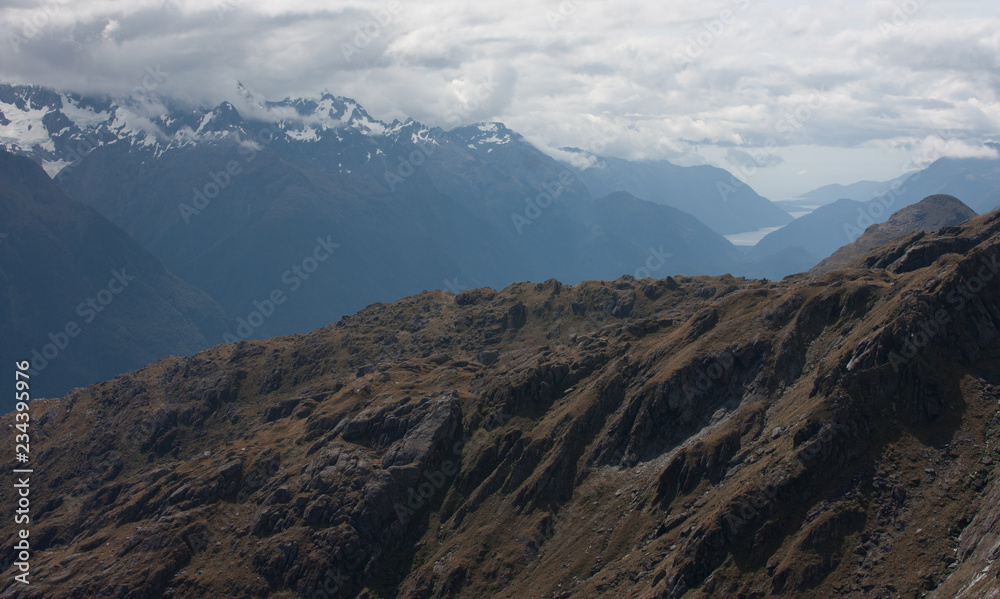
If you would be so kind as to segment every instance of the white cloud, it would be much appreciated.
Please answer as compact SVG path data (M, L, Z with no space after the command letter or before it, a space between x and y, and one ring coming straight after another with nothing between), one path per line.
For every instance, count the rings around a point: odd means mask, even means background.
M924 168L939 158L990 158L995 159L999 157L994 148L978 143L969 143L960 139L948 136L947 131L940 134L929 135L923 138L899 138L885 141L880 144L886 147L891 151L903 152L911 157L904 169L909 170Z
M109 19L101 34L103 38L109 41L114 41L115 35L120 29L120 23L115 19Z
M806 5L788 0L734 0L660 5L639 0L610 3L573 0L574 10L558 13L564 1L484 3L438 0L420 3L220 0L142 0L126 4L107 0L57 1L59 9L47 11L24 4L0 7L0 43L19 38L18 52L0 50L0 79L85 92L129 93L156 64L172 74L157 92L200 103L239 100L233 81L239 79L268 98L317 95L323 90L357 99L374 116L387 120L411 116L433 126L498 119L549 148L603 146L605 153L632 158L660 158L696 163L708 147L754 149L773 138L781 145L882 148L888 151L921 153L923 140L947 130L954 140L949 151L968 152L1000 128L1000 21L990 2L921 3L921 9L897 18L901 0L830 0ZM619 122L613 136L599 125ZM813 109L817 92L825 101ZM344 45L355 48L345 59Z

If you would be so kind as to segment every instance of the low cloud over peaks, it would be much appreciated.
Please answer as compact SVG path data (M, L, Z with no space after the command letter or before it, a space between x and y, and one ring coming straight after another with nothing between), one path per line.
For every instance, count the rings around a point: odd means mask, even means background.
M276 1L218 0L211 5L174 0L121 4L87 0L73 3L17 4L0 8L0 78L8 82L41 84L75 91L125 94L141 83L149 66L171 73L156 92L205 105L237 99L236 78L270 99L316 95L322 90L357 99L376 119L413 118L442 127L496 119L553 147L588 147L595 120L625 119L629 133L606 141L606 153L631 158L687 159L711 147L732 158L774 144L768 165L780 165L783 147L797 145L843 148L876 147L903 153L919 149L914 142L949 130L954 140L941 151L966 155L1000 127L998 64L1000 19L986 2L907 5L907 11L892 2L828 2L805 5L782 1L728 0L668 9L635 0L610 5L576 0L538 4L519 0L496 5L441 0L430 3L296 3L294 9ZM893 163L906 163L910 156L895 156Z

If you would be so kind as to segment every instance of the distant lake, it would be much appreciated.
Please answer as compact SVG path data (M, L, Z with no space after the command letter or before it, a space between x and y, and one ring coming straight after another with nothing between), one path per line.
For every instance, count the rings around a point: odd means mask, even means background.
M818 208L822 204L814 204L808 201L793 199L773 202L796 219L810 213Z
M734 234L724 235L725 238L735 245L746 246L754 246L766 235L781 228L782 227L768 227ZM780 202L774 202L796 219L812 212L820 206L818 205L808 205L800 204L794 201Z
M723 236L734 245L747 246L751 246L755 245L766 235L781 228L782 227L765 227L757 230Z

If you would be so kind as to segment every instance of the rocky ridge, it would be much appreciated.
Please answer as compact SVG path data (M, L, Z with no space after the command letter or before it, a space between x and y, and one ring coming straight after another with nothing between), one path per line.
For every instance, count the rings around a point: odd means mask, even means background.
M58 399L33 403L37 509L32 530L35 578L30 588L6 582L1 597L638 597L993 596L999 592L996 459L1000 459L1000 354L996 342L1000 316L1000 212L936 231L908 234L845 268L819 276L800 274L778 283L722 276L513 285L501 291L428 292L390 304L377 304L311 334L218 346L188 358L170 358ZM5 522L0 535L10 547L15 531ZM13 490L0 488L0 504L11 505Z
M861 257L867 253L903 235L918 231L932 232L947 226L957 225L977 214L954 196L939 194L927 197L915 204L903 208L893 213L886 222L871 225L855 240L837 250L810 270L813 274L821 274L846 265Z

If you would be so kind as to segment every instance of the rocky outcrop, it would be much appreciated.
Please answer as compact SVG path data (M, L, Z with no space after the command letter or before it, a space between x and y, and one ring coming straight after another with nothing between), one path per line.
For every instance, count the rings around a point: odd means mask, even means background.
M900 237L918 232L932 232L959 224L975 216L975 212L954 196L939 194L926 197L918 203L907 206L892 214L887 221L870 225L857 239L837 250L810 270L814 274L822 274L847 265L859 259L868 253ZM913 264L918 251L906 261Z

